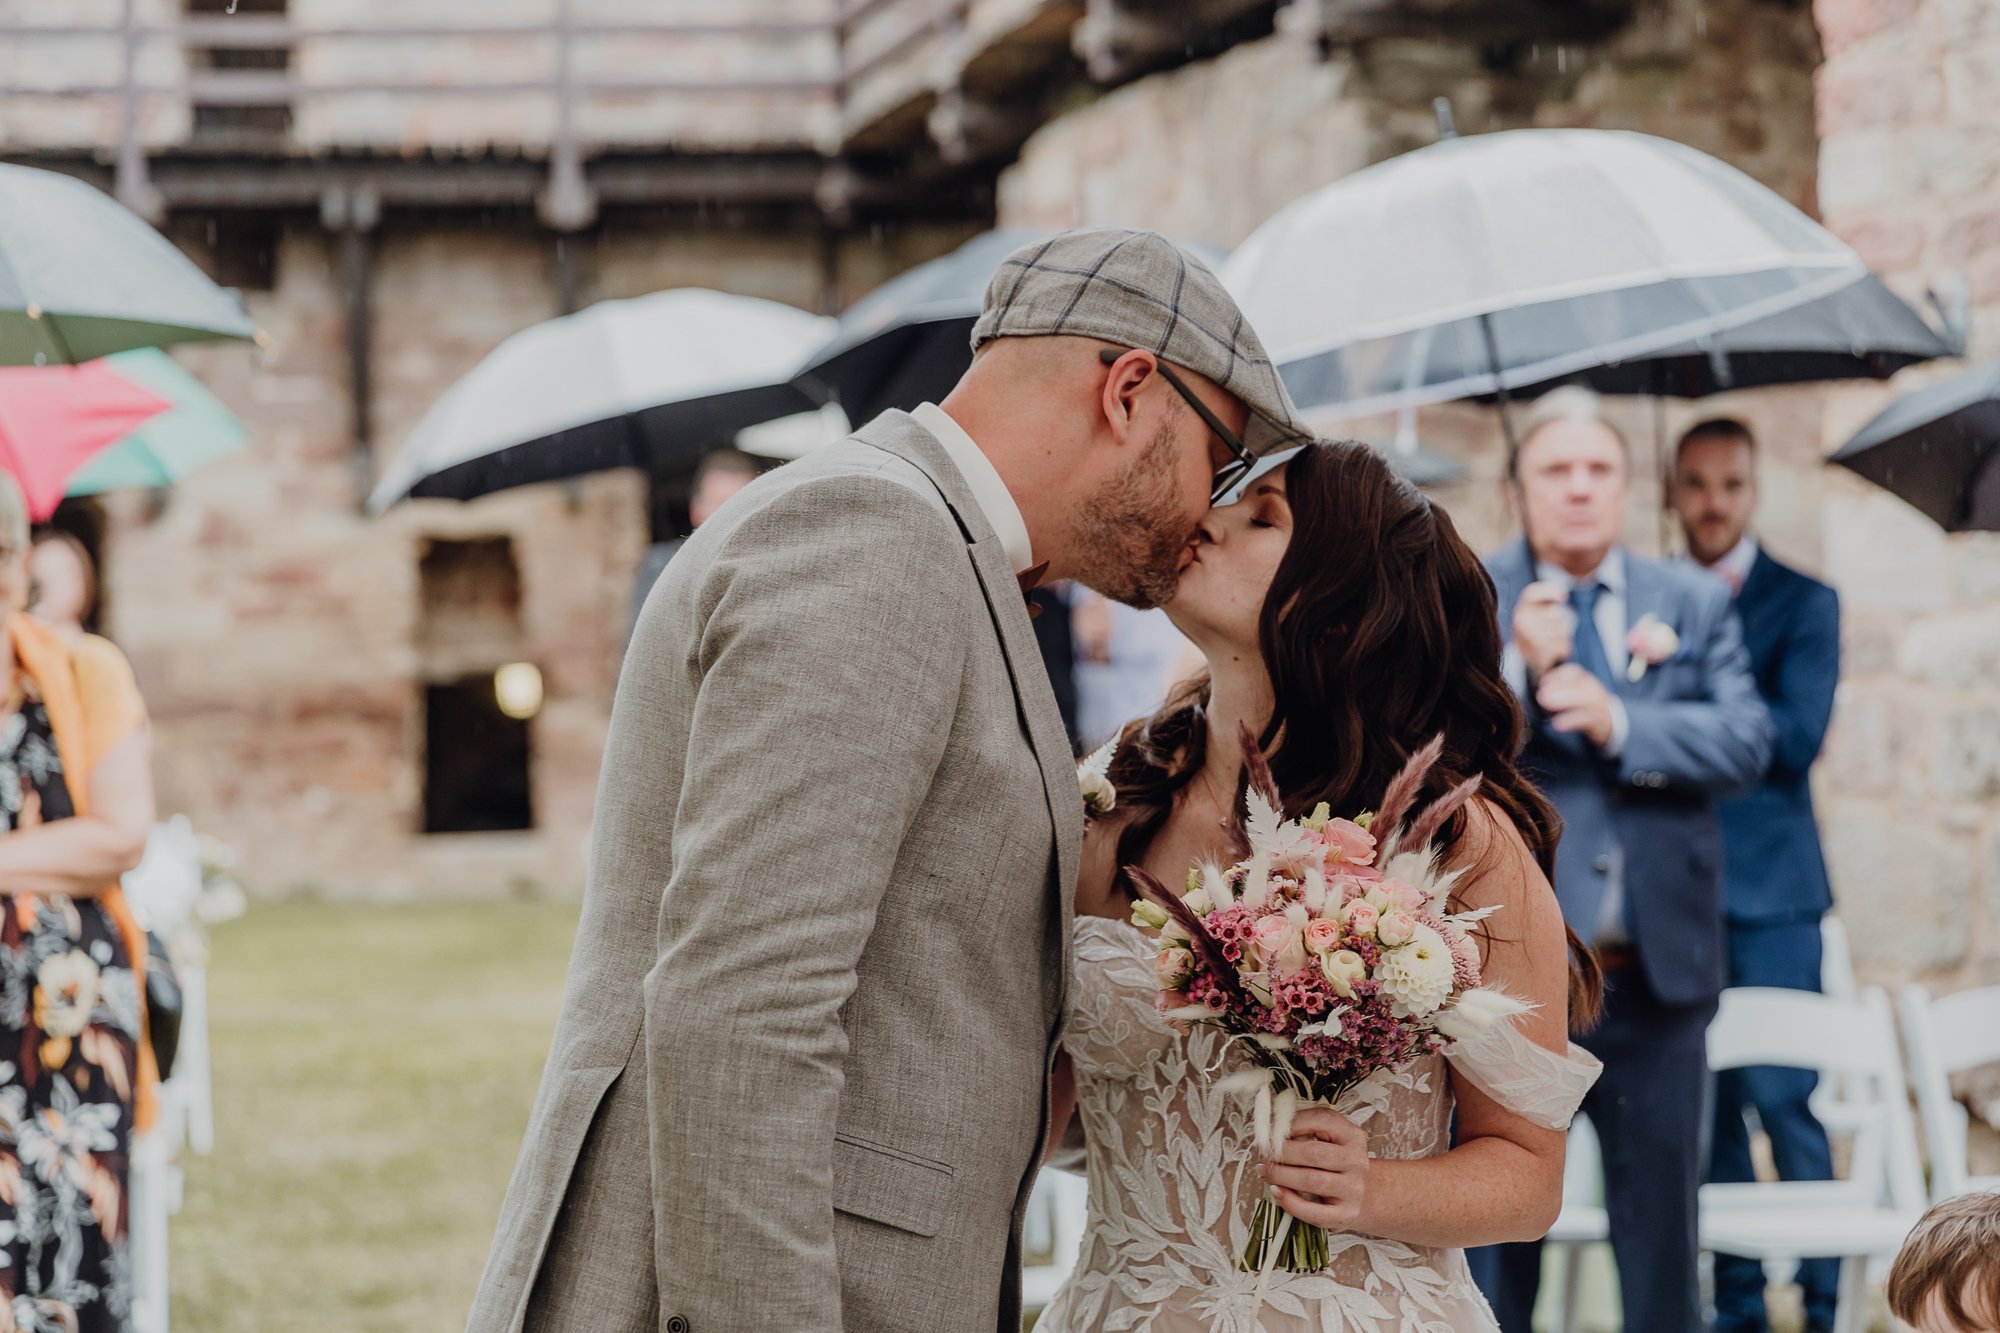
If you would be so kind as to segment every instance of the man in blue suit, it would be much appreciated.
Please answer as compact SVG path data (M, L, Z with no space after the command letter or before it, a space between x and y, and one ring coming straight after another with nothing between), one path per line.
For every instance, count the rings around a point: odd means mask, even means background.
M1718 805L1723 830L1729 985L1820 990L1821 918L1832 902L1807 778L1830 722L1839 670L1839 606L1833 589L1774 560L1749 531L1757 499L1754 437L1744 424L1717 418L1691 428L1679 442L1670 494L1693 560L1730 586L1744 630L1755 681L1775 723L1774 755L1760 785ZM1811 1071L1774 1068L1728 1070L1718 1080L1710 1180L1754 1180L1747 1115L1752 1109L1770 1141L1777 1172L1785 1180L1831 1180L1832 1162L1827 1135L1807 1105L1817 1079ZM1717 1333L1764 1333L1768 1326L1761 1264L1718 1254L1714 1272ZM1832 1328L1837 1302L1838 1260L1814 1258L1800 1267L1808 1331Z
M1714 799L1761 777L1771 750L1771 723L1750 675L1742 634L1725 587L1697 570L1643 559L1619 545L1628 496L1629 458L1624 438L1602 418L1596 395L1573 387L1546 395L1526 422L1510 471L1527 536L1489 559L1509 644L1503 664L1529 715L1523 763L1564 817L1554 884L1567 921L1595 950L1607 976L1606 1008L1598 1027L1579 1039L1604 1062L1604 1072L1584 1103L1603 1145L1607 1211L1618 1267L1625 1333L1690 1333L1701 1328L1696 1207L1708 1110L1705 1032L1724 982L1721 836ZM1493 1246L1474 1255L1474 1270L1507 1333L1528 1333L1540 1273L1540 1245Z

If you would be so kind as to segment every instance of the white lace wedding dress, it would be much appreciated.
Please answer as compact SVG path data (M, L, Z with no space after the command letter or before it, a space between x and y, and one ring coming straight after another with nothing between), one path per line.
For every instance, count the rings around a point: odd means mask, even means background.
M1252 1062L1209 1026L1178 1033L1156 1012L1151 940L1127 922L1080 916L1077 923L1072 1007L1066 1043L1077 1076L1078 1108L1088 1144L1088 1220L1078 1267L1037 1323L1037 1333L1307 1333L1380 1333L1497 1328L1494 1318L1471 1278L1462 1252L1356 1235L1333 1236L1331 1269L1315 1274L1272 1273L1258 1300L1258 1274L1237 1271L1262 1183L1246 1104L1217 1090L1221 1077ZM1446 1151L1453 1104L1445 1057L1434 1056L1361 1085L1337 1108L1367 1131L1373 1157L1417 1159ZM1543 1050L1508 1029L1507 1040L1487 1042L1463 1072L1512 1110L1553 1128L1565 1127L1597 1073L1597 1061L1574 1047L1566 1058Z

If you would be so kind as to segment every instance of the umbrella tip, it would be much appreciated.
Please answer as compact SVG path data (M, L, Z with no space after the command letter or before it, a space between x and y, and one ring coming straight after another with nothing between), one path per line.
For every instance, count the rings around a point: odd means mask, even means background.
M1438 95L1432 103L1437 122L1439 139L1444 140L1458 137L1452 107L1448 97Z

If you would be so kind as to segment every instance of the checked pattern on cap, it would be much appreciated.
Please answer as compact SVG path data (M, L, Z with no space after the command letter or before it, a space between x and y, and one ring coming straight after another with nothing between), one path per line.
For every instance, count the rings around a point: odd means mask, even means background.
M1080 336L1149 350L1169 362L1199 373L1242 400L1264 426L1263 452L1310 436L1299 423L1273 363L1236 304L1210 270L1157 232L1105 230L1060 233L1004 259L989 287L983 313L973 332L973 347L1007 336Z

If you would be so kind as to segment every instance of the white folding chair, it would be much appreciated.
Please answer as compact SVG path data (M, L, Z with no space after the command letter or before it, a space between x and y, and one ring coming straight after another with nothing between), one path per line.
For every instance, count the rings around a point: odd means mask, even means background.
M1872 986L1853 999L1771 988L1736 988L1726 991L1707 1039L1711 1069L1769 1066L1810 1069L1840 1084L1838 1123L1853 1130L1849 1178L1823 1182L1760 1182L1705 1185L1701 1194L1700 1238L1703 1249L1755 1259L1778 1272L1806 1258L1831 1257L1842 1261L1836 1333L1860 1333L1867 1323L1866 1290L1869 1260L1894 1255L1925 1206L1921 1166L1893 1018L1886 995Z
M1087 1213L1087 1183L1084 1177L1060 1169L1042 1170L1031 1195L1024 1223L1023 1248L1032 1261L1023 1265L1022 1282L1024 1308L1031 1312L1045 1308L1074 1268L1080 1254Z
M1545 1248L1553 1247L1558 1286L1556 1314L1556 1333L1576 1333L1582 1277L1582 1257L1587 1247L1609 1241L1608 1213L1603 1205L1604 1191L1601 1146L1588 1116L1578 1115L1571 1125L1567 1140L1561 1212L1544 1240Z
M1858 995L1851 950L1847 934L1842 923L1831 913L1821 919L1822 951L1821 984L1823 993L1838 999L1855 999Z
M1969 1114L1951 1092L1950 1075L2000 1061L2000 986L1975 988L1934 999L1924 986L1912 983L1902 990L1899 1004L1906 1054L1930 1161L1930 1197L1933 1202L1975 1190L2000 1190L2000 1176L1972 1177L1968 1160Z

